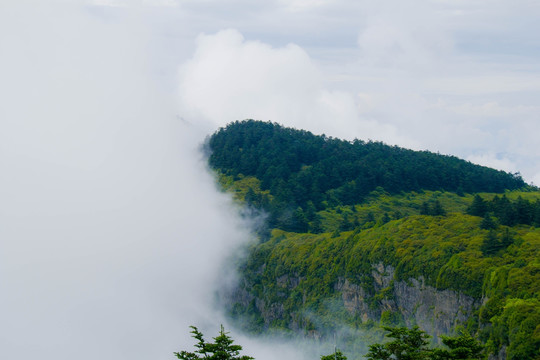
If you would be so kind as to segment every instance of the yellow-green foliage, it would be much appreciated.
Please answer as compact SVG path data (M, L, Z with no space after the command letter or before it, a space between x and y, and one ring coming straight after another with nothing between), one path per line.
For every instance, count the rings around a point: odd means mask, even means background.
M266 194L271 200L272 196L268 190L261 190L260 185L260 180L255 177L251 176L247 176L239 175L236 178L232 176L225 175L221 173L218 173L218 181L223 190L233 194L234 198L242 203L245 199L246 195L250 189L256 194Z
M451 289L483 300L482 305L469 325L471 331L477 331L490 350L497 351L501 345L506 345L509 359L534 358L528 355L540 349L540 229L522 225L509 228L500 224L495 231L498 237L508 231L513 241L510 245L494 254L484 254L480 248L489 231L480 228L481 218L463 213L473 200L471 195L459 196L449 193L432 192L404 194L393 196L381 192L372 194L367 203L330 209L319 212L326 232L321 234L295 233L274 229L268 241L255 245L243 270L247 283L252 284L251 293L269 304L279 302L290 317L274 321L271 326L287 327L290 318L308 329L313 326L302 314L314 311L322 322L330 325L336 318L357 327L370 326L338 306L340 296L335 289L340 277L362 286L367 293L373 307L382 299L392 296L391 288L376 293L371 275L373 264L382 263L395 267L395 281L423 277L427 284L439 289ZM447 212L447 216L434 216L418 215L421 203L438 199ZM369 212L376 220L368 224L361 224L353 231L338 231L344 217L364 219ZM539 193L507 192L508 198L527 197L534 200L540 197ZM401 217L384 223L381 219L385 213L399 212ZM381 322L398 321L393 314L385 314ZM249 179L249 187L257 190L257 183ZM488 200L492 194L483 194ZM244 177L244 188L248 182Z
M469 195L459 196L454 193L447 192L431 191L427 191L420 193L412 192L399 195L390 195L381 189L372 192L364 203L351 206L339 206L320 211L321 221L324 228L330 230L338 228L343 220L344 213L346 214L351 222L357 221L358 225L365 228L373 226L374 224L383 222L384 215L386 214L390 220L420 214L422 203L426 202L428 203L439 200L443 208L449 213L463 213L470 204L473 196ZM370 213L375 221L367 224Z

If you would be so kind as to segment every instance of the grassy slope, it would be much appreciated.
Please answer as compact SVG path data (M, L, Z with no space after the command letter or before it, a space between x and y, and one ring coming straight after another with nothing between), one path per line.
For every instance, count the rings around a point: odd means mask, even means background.
M485 301L468 325L494 351L507 344L509 359L528 358L540 349L540 229L528 226L515 226L508 229L514 241L507 249L490 256L483 256L480 246L489 231L479 228L481 218L464 214L473 199L472 195L459 196L453 193L439 192L410 193L390 196L381 189L372 193L364 204L331 208L318 212L325 232L321 234L295 233L273 230L269 241L254 246L243 269L244 277L254 286L248 291L270 303L277 302L283 304L285 312L291 315L291 320L275 320L270 326L286 328L294 321L301 324L305 330L316 326L301 314L315 311L319 320L318 326L332 326L334 317L358 328L369 326L342 309L328 308L329 300L337 298L334 286L340 276L371 291L369 282L361 276L370 272L373 263L383 262L396 268L396 280L424 277L427 283L439 289L455 290ZM241 202L249 189L260 193L259 181L252 177L240 177L234 181L231 177L221 176L219 182ZM433 202L436 198L447 212L447 216L431 216L419 215L422 202ZM540 199L540 193L513 191L506 194L509 199L515 199L519 196L529 200ZM355 231L338 231L345 218L356 222ZM293 277L300 279L298 286L291 288L275 279ZM372 293L373 306L387 295L383 293ZM501 235L507 228L499 225L497 232ZM487 200L496 194L480 194ZM236 309L237 314L247 311Z

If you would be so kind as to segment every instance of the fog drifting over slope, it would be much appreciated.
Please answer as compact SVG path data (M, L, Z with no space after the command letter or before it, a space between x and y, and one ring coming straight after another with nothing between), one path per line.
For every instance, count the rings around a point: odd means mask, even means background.
M198 149L205 136L228 122L247 117L278 122L333 136L368 138L406 146L449 152L459 149L472 160L515 171L529 163L528 177L538 182L537 107L530 104L538 92L538 71L505 73L504 62L486 65L458 55L448 34L463 27L467 36L481 26L472 13L487 17L485 23L499 24L478 8L446 13L439 8L444 2L433 2L431 7L377 9L367 2L327 1L272 2L267 6L239 0L232 5L216 1L120 0L80 1L12 1L0 3L0 240L0 359L23 359L36 355L44 359L171 359L173 351L191 347L187 325L196 324L213 337L223 319L213 305L214 290L223 280L222 266L237 246L249 240L249 224L240 219L228 196L219 193ZM249 354L260 360L282 357L299 358L293 351L257 343L233 333ZM319 28L329 33L321 49L307 34L318 34ZM497 18L508 12L503 4L493 10ZM527 20L536 17L534 9L527 11ZM350 37L355 50L343 40ZM498 96L487 96L498 89Z
M163 93L155 83L148 65L152 61L148 46L153 36L139 23L138 14L127 12L121 22L95 17L84 6L32 5L3 6L1 14L0 105L0 319L0 358L5 359L171 359L173 351L192 348L188 326L193 324L209 331L208 336L215 336L222 318L219 310L214 309L215 289L229 279L222 270L230 254L249 239L249 223L241 220L229 197L218 192L198 147L208 132L177 118L171 94Z

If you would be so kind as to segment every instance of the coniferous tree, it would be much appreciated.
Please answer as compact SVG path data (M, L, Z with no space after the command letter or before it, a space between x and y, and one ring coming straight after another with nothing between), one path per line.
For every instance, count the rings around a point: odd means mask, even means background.
M445 216L446 214L446 212L442 206L439 200L435 200L433 204L433 206L430 212L430 215L437 216Z
M483 254L488 256L496 253L503 248L503 246L501 242L498 238L494 230L489 230L489 231L485 237L481 246L481 250Z
M490 213L486 212L480 224L480 228L483 229L488 230L495 229L497 226L496 222L495 222Z
M292 219L292 223L290 227L290 231L298 232L300 233L307 232L309 228L309 224L307 219L301 207L298 207L293 213Z
M366 217L364 222L366 223L375 222L375 218L372 212L371 211L367 213Z
M531 224L533 217L533 208L528 200L526 200L519 196L515 204L516 222L520 224Z
M456 337L441 336L443 344L448 348L437 348L433 349L428 346L430 336L416 326L411 329L403 327L383 327L389 333L385 336L394 339L383 344L373 344L369 346L370 350L365 357L370 360L468 360L484 359L483 353L484 347L475 339L468 334L462 334Z
M429 359L429 350L428 346L430 337L416 326L411 329L403 327L396 328L388 327L383 327L388 333L386 336L394 340L381 344L374 344L369 346L370 351L366 354L366 358L370 360L387 360L391 359L408 360L416 360Z
M311 221L310 232L317 234L323 232L323 229L320 216L317 214L315 214L315 216L312 222Z
M441 336L442 343L448 347L448 349L433 349L432 360L439 360L462 359L470 360L484 359L483 351L485 347L479 343L480 342L467 333L463 333L459 336L455 337Z
M193 352L182 351L173 353L177 358L183 360L253 360L254 358L245 355L239 356L242 346L234 344L234 342L227 332L225 332L222 325L218 336L214 338L214 342L206 342L203 335L195 326L191 326L193 336L197 341L195 345L196 350Z
M487 204L485 200L479 195L475 195L473 201L471 205L467 210L467 213L470 215L483 217L487 211Z
M502 249L506 249L509 246L515 241L510 233L509 228L506 228L500 239Z
M347 360L347 357L338 349L337 348L334 352L334 353L328 355L322 356L321 355L321 360Z
M537 200L535 203L534 207L533 224L534 225L538 227L539 225L540 227L540 200Z
M427 201L424 201L421 206L420 211L420 215L430 215L430 209L429 205Z
M312 221L314 220L317 214L315 213L317 212L313 202L312 201L308 201L306 205L305 211L305 215L307 219L307 220Z
M348 231L352 229L353 225L351 222L350 222L348 213L343 214L343 218L341 223L339 227L340 231Z

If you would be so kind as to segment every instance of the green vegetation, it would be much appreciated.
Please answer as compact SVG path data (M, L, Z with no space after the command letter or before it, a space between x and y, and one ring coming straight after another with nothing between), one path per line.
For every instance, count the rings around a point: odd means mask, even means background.
M206 342L202 333L195 327L191 326L193 337L198 341L195 345L196 349L194 352L181 351L173 353L177 358L183 360L198 360L202 359L211 360L250 360L255 359L249 356L239 356L240 351L242 350L242 346L234 344L234 341L229 337L227 332L225 332L222 325L218 336L214 338L214 342Z
M313 221L310 217L314 209L318 211L339 205L353 205L363 202L369 193L380 187L391 194L415 191L450 191L458 193L497 192L521 188L526 185L519 175L507 173L476 165L452 156L445 156L425 151L419 152L388 145L378 142L355 140L350 142L324 136L316 136L307 131L286 128L274 123L249 120L230 124L210 137L207 142L210 153L209 162L212 167L235 179L240 175L259 179L261 192L248 197L247 202L255 207L264 209L269 215L268 223L271 228L278 228L289 231L304 232L308 229L306 221Z
M428 339L431 337L416 326L410 329L403 327L387 327L383 328L388 332L387 338L394 339L383 344L376 344L370 345L370 349L366 357L369 360L389 360L393 359L404 360L441 360L462 359L471 360L484 358L482 353L484 347L475 339L465 332L459 336L455 337L442 336L442 342L447 348L430 348Z
M336 349L334 353L332 354L321 356L321 360L347 360L347 358L340 350Z
M267 214L267 227L259 232L260 241L252 245L245 260L239 266L243 300L230 303L230 313L234 318L243 319L246 329L256 332L278 329L303 333L307 336L330 336L337 326L346 326L358 332L344 341L352 347L356 336L369 344L381 340L384 326L414 325L414 319L395 306L396 286L418 281L440 291L447 290L473 298L474 305L466 321L456 324L478 337L485 344L487 353L497 353L504 348L508 359L539 359L540 347L540 192L526 185L518 176L474 165L453 157L407 150L378 143L357 141L347 142L267 123L248 121L234 123L219 131L207 141L212 152L209 161L217 172L219 183L239 201ZM355 291L356 300L347 305L344 284ZM361 345L356 353L366 353Z
M465 359L471 360L483 358L482 353L484 347L475 339L465 332L456 337L443 336L442 341L446 348L429 348L429 336L416 326L410 329L403 327L384 327L387 337L394 340L379 344L373 344L369 346L369 351L365 356L370 360L389 360L393 359L412 360L442 360ZM202 333L195 327L191 325L193 337L197 340L195 352L180 351L173 354L181 360L255 360L249 356L238 356L243 347L239 345L233 345L233 341L224 330L222 325L219 335L214 338L214 342L206 342ZM321 360L347 360L346 356L339 349L335 349L333 354L321 356Z

